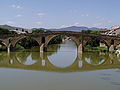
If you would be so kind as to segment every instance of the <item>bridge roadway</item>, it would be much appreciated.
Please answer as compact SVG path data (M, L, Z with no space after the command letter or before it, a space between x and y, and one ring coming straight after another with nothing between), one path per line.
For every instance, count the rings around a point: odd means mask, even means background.
M0 59L0 68L4 68L19 69L26 70L41 71L58 72L75 72L92 71L96 70L113 69L120 69L120 64L119 57L114 56L111 54L106 54L106 55L99 53L99 57L100 56L97 61L92 58L91 58L86 54L78 54L77 57L74 62L70 65L66 67L60 68L62 67L58 67L51 63L46 54L42 53L38 53L37 56L36 55L36 53L32 53L34 52L28 54L28 57L27 55L24 61L22 56L22 58L20 57L20 52L16 52L16 54L14 53L6 54L8 53L4 54L6 53L1 53L0 56L4 57L2 58L4 59ZM28 58L31 54L31 58L33 61L33 58L35 62L31 64L27 65L25 63L27 60L27 56ZM87 62L86 58L88 58L92 61L91 62ZM101 58L101 57L105 60L101 63L100 63L103 60L99 58ZM46 63L42 64L42 62L43 61ZM36 57L32 57L35 56L36 56ZM100 60L100 62L98 61ZM15 55L12 55L13 54Z
M1 43L5 45L7 47L7 51L9 52L13 50L11 49L15 49L14 48L19 41L20 40L25 38L30 37L36 41L37 41L38 45L39 43L40 48L40 52L47 51L47 47L49 42L55 37L59 35L67 36L68 37L75 42L76 45L78 49L78 52L82 52L84 51L84 47L87 43L90 40L97 39L104 43L107 47L109 51L111 51L115 49L118 44L119 46L120 42L120 37L115 36L111 36L98 34L91 34L79 32L65 31L58 31L60 32L56 31L57 32L53 31L55 32L47 32L35 33L23 34L5 35L0 35L0 40L2 41Z

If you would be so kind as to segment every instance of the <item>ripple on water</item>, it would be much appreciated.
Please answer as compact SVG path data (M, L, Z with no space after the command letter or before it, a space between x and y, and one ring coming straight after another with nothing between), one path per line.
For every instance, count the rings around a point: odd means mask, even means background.
M120 82L109 82L113 85L119 85L120 87Z
M111 80L111 78L109 77L101 77L101 79L106 80Z

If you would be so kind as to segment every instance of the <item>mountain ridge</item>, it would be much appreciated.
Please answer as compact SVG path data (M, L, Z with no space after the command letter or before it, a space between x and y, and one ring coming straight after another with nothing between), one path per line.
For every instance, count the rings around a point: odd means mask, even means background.
M42 30L40 29L45 30L58 31L70 31L81 32L83 30L100 30L100 28L93 27L89 28L84 26L69 26L71 27L60 28L56 29L52 29L38 28L33 28L28 30L35 30L39 29ZM16 27L8 25L0 25L0 28L2 28L10 30L23 30L21 29L27 30L27 29L19 27Z
M11 30L23 30L21 29L27 30L27 29L19 27L16 27L5 24L6 25L0 25L0 28Z
M67 27L58 29L51 29L49 30L58 31L74 31L79 32L83 30L100 30L100 28L93 27L89 28L84 26L69 26L71 27Z

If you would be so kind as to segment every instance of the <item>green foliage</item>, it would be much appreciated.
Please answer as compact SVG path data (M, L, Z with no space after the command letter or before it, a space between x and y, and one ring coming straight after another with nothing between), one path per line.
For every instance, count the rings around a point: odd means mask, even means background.
M82 30L83 33L94 34L100 34L100 31L90 30Z
M16 34L18 33L14 31L10 31L10 34Z
M99 46L100 40L96 39L94 39L89 41L88 41L87 45L90 45L91 47L95 47Z
M17 44L15 48L15 50L24 50L24 47L20 46L22 45Z
M2 42L2 40L0 40L0 45Z
M89 45L88 44L85 48L85 51L107 51L107 48L103 47L98 47L100 46L96 47L92 47Z
M9 30L0 28L0 34L10 34Z
M39 29L35 29L37 30L33 30L32 33L35 33L44 32L46 31Z
M6 46L2 46L1 48L0 46L0 51L6 51L7 49L7 47Z
M29 37L30 38L26 38L19 41L18 44L26 49L28 49L32 47L33 46L38 46L38 43L36 41Z
M53 32L51 30L41 29L35 29L37 30L33 30L32 33L36 33L45 32Z

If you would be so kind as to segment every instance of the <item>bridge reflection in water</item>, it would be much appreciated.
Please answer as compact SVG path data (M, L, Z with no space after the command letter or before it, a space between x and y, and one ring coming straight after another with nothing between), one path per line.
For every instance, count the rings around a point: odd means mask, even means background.
M115 68L120 69L120 57L112 54L98 52L94 53L90 52L86 52L82 54L77 54L77 57L72 64L68 66L63 68L57 67L51 63L49 59L48 60L48 55L47 53L33 52L12 52L8 54L9 53L1 52L0 55L0 68L6 68L19 69L30 70L41 71L58 72L76 72L89 71L96 70L109 69L113 69Z

